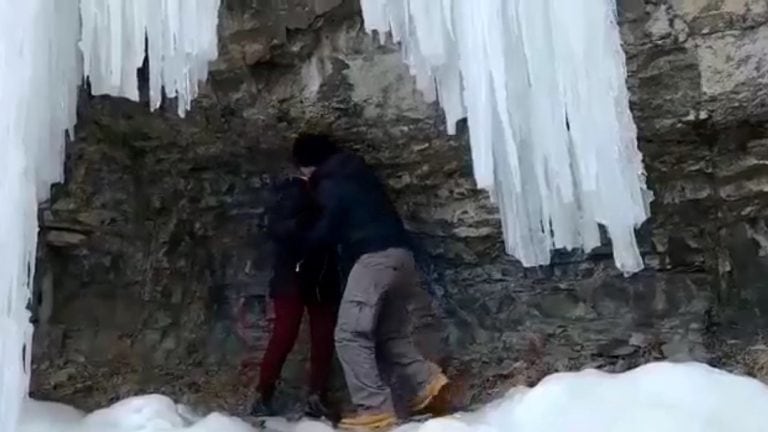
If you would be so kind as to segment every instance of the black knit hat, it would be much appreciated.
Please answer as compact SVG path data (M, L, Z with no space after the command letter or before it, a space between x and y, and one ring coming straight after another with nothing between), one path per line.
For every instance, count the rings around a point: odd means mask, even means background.
M299 167L315 167L319 166L332 156L339 152L338 148L329 135L321 134L302 134L295 139L293 146L293 159L295 164Z

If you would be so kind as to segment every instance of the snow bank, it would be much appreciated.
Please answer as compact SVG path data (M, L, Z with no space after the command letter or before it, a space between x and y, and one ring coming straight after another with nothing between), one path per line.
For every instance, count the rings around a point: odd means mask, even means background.
M768 419L764 416L768 406L768 387L756 380L731 374L700 364L655 363L621 374L608 374L592 370L552 375L533 388L516 388L505 397L476 412L432 420L423 424L408 424L397 428L395 432L681 432L755 432L768 430ZM214 413L202 420L184 413L184 409L163 396L147 396L129 399L84 417L76 411L59 405L29 402L19 432L252 432L256 430L239 420ZM265 422L267 432L334 432L329 426L318 422L306 421L295 424L277 419Z
M67 405L50 402L46 402L27 400L24 404L20 416L20 424L19 431L30 432L79 432L80 425L86 414Z
M768 387L754 379L736 376L701 364L655 363L621 374L608 374L592 370L550 376L533 389L514 389L508 396L478 412L430 422L413 431L424 432L450 431L455 432L466 431L563 432L670 432L692 431L701 432L755 432L768 430L765 412L768 407Z
M253 428L241 420L216 413L203 418L198 417L182 405L178 405L168 398L157 394L126 399L108 408L96 411L87 415L65 405L29 400L25 405L17 432L254 432Z

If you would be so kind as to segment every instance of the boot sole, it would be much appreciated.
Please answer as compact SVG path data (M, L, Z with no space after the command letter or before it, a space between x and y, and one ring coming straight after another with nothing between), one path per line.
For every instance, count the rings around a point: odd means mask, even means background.
M429 385L426 392L429 396L411 406L411 413L414 415L425 414L429 407L438 397L445 388L449 385L450 381L444 374L441 374L434 380Z
M387 418L376 421L372 421L365 424L345 424L343 421L337 426L340 431L357 432L374 431L383 432L387 431L397 426L397 418Z

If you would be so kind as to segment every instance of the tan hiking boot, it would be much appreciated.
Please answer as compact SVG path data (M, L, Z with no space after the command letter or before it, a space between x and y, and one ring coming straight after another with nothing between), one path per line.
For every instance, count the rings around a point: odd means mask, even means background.
M358 414L343 418L338 426L340 430L353 432L376 431L384 431L388 430L397 424L397 418L394 413L388 413L384 414Z
M441 372L439 372L432 380L423 391L410 405L410 409L413 414L422 414L429 411L432 411L431 406L432 405L439 401L441 392L446 388L449 383L449 380L446 375Z

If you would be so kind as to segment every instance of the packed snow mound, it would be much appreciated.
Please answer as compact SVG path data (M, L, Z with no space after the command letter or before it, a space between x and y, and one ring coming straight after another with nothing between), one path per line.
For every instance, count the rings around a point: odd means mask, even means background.
M621 374L610 374L593 370L552 375L532 389L515 389L504 398L475 413L429 422L414 431L422 432L443 431L472 431L559 432L677 432L686 431L709 432L754 432L768 430L764 414L768 406L768 386L754 379L738 376L700 364L655 363Z
M400 426L395 432L679 432L685 431L706 432L755 432L768 430L764 412L768 409L768 387L755 379L738 376L700 364L655 363L621 374L610 374L593 370L552 375L533 388L515 388L501 399L476 412ZM254 428L237 419L219 414L212 414L202 419L191 414L183 407L162 396L145 396L125 400L109 408L84 416L76 410L60 405L30 401L25 408L21 426L17 432L252 432ZM306 421L294 423L278 419L265 421L266 432L334 432L331 427L320 422Z
M25 405L17 432L254 432L253 428L242 420L217 413L211 414L203 418L197 416L185 406L176 404L169 398L157 394L126 399L104 409L99 410L87 415L65 405L29 400Z
M79 427L86 414L81 411L66 405L57 403L27 400L23 406L20 416L20 422L19 431L30 432L77 432L81 429Z

